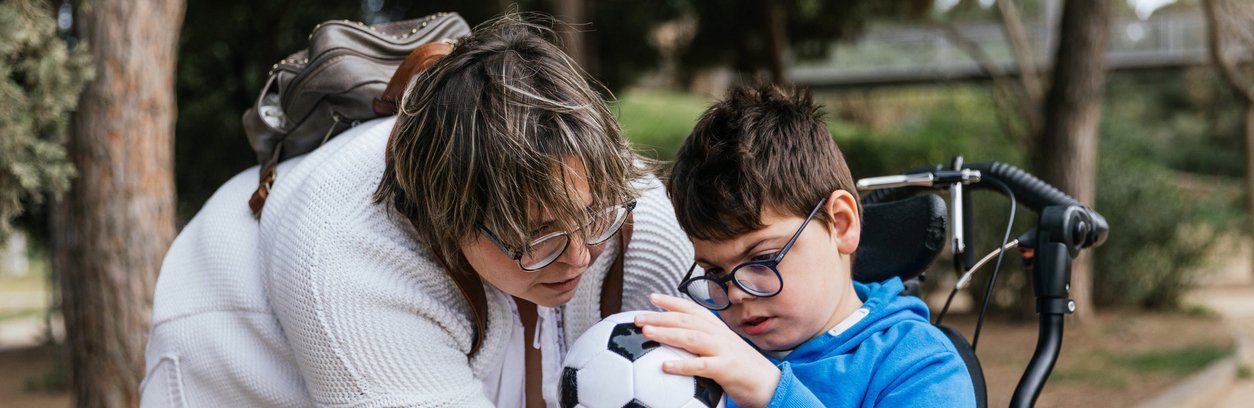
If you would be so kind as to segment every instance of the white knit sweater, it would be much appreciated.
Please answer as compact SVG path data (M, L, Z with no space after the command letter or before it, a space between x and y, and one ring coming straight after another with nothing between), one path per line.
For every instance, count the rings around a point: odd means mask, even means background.
M350 407L418 406L425 407L491 406L483 391L483 378L501 366L515 320L509 296L485 282L490 314L482 348L468 360L473 330L470 309L457 288L417 239L413 229L388 205L373 205L372 196L384 170L383 152L395 118L385 118L358 125L306 156L286 161L278 167L278 177L258 225L245 204L258 182L258 168L247 169L223 185L176 238L163 264L157 284L147 355L147 375L141 387L143 407L335 406ZM653 309L646 297L652 292L673 293L693 255L691 245L678 226L658 180L649 177L650 186L634 211L634 232L625 258L623 310ZM613 242L588 270L574 298L562 308L562 328L566 346L599 319L599 287L617 252Z

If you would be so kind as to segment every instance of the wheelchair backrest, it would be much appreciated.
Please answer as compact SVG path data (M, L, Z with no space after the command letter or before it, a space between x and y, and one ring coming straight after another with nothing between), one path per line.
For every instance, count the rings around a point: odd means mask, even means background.
M853 280L865 283L881 282L894 276L906 281L919 275L939 256L946 242L947 215L945 201L935 194L925 194L897 201L864 205L863 210L860 242L855 253L853 268Z

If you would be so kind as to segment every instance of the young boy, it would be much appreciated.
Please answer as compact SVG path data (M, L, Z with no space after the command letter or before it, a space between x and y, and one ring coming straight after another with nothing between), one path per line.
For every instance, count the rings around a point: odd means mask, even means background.
M671 312L637 316L636 323L650 339L697 353L699 358L664 363L665 372L708 377L721 384L733 404L744 407L975 407L975 394L969 373L951 342L928 322L928 309L917 297L899 296L903 284L897 277L881 283L865 284L852 281L852 257L860 238L860 205L849 169L825 125L823 115L809 93L766 85L735 89L703 115L677 156L667 188L680 224L694 243L696 261L680 288L695 302L655 293L650 301Z

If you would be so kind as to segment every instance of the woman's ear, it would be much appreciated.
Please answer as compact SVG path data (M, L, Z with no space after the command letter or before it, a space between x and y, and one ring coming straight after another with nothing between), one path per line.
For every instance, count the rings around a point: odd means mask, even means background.
M844 190L835 190L828 197L825 207L828 217L830 230L833 238L837 243L838 249L841 254L850 255L854 253L860 241L861 223L857 209L857 203L854 197L848 192Z

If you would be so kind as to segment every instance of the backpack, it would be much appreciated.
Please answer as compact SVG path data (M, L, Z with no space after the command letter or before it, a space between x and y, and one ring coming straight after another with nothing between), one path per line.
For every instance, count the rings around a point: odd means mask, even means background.
M259 218L266 198L276 177L275 168L278 162L312 151L336 135L364 121L395 114L400 99L413 76L419 71L450 52L455 40L470 33L469 25L456 13L438 13L425 17L370 26L347 20L331 20L318 25L310 35L308 48L292 54L273 66L266 82L253 106L243 114L243 126L262 169L258 188L248 203L255 217Z

